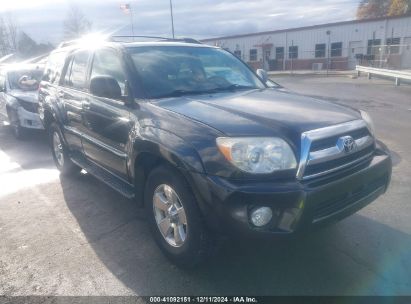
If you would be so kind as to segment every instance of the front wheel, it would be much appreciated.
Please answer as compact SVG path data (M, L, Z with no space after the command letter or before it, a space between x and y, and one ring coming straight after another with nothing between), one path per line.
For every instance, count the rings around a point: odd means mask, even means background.
M16 139L21 140L25 139L27 134L27 130L23 127L20 124L20 122L18 116L17 111L8 109L8 111L7 111L10 124L13 134Z
M54 162L59 171L63 174L66 175L74 174L81 169L75 165L71 160L69 156L69 151L64 143L62 135L60 129L57 124L53 123L49 129L49 141L52 152Z
M145 196L145 206L150 227L157 243L162 250L169 259L176 264L183 267L193 267L205 261L211 254L215 252L215 242L211 235L204 225L202 217L195 198L192 193L185 179L173 168L166 166L162 166L153 170L150 174L146 183Z

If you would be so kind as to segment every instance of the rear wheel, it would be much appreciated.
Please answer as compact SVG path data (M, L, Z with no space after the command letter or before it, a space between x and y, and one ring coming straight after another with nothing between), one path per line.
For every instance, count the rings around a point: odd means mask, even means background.
M73 163L69 157L69 153L67 148L64 143L62 135L60 129L56 123L51 123L49 130L49 140L50 146L52 150L53 159L56 166L63 175L68 175L79 172L80 168Z
M199 209L196 200L184 178L175 170L167 166L162 166L153 170L150 174L146 183L145 196L145 206L151 230L158 245L169 259L176 264L183 267L193 267L205 261L211 254L215 252L215 243L210 233L205 226Z

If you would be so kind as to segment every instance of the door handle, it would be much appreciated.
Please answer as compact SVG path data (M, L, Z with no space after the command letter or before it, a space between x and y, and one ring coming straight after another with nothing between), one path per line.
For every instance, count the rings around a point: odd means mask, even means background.
M59 91L58 93L58 97L61 98L67 98L67 96L65 92L63 91Z
M88 110L90 110L91 106L91 104L89 100L88 99L84 99L82 105L83 105L83 109Z

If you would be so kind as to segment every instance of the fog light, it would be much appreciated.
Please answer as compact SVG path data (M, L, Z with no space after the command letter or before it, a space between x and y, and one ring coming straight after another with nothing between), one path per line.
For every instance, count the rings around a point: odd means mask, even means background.
M250 215L250 219L254 226L260 227L264 226L269 223L272 218L272 210L268 207L259 207L252 210Z

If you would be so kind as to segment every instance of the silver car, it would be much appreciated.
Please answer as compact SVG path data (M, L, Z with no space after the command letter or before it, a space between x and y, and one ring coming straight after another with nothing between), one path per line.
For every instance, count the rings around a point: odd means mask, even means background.
M0 115L4 115L12 127L14 136L19 139L24 139L28 129L43 129L43 126L40 120L38 112L38 87L44 70L37 65L10 65L2 68L0 71Z

